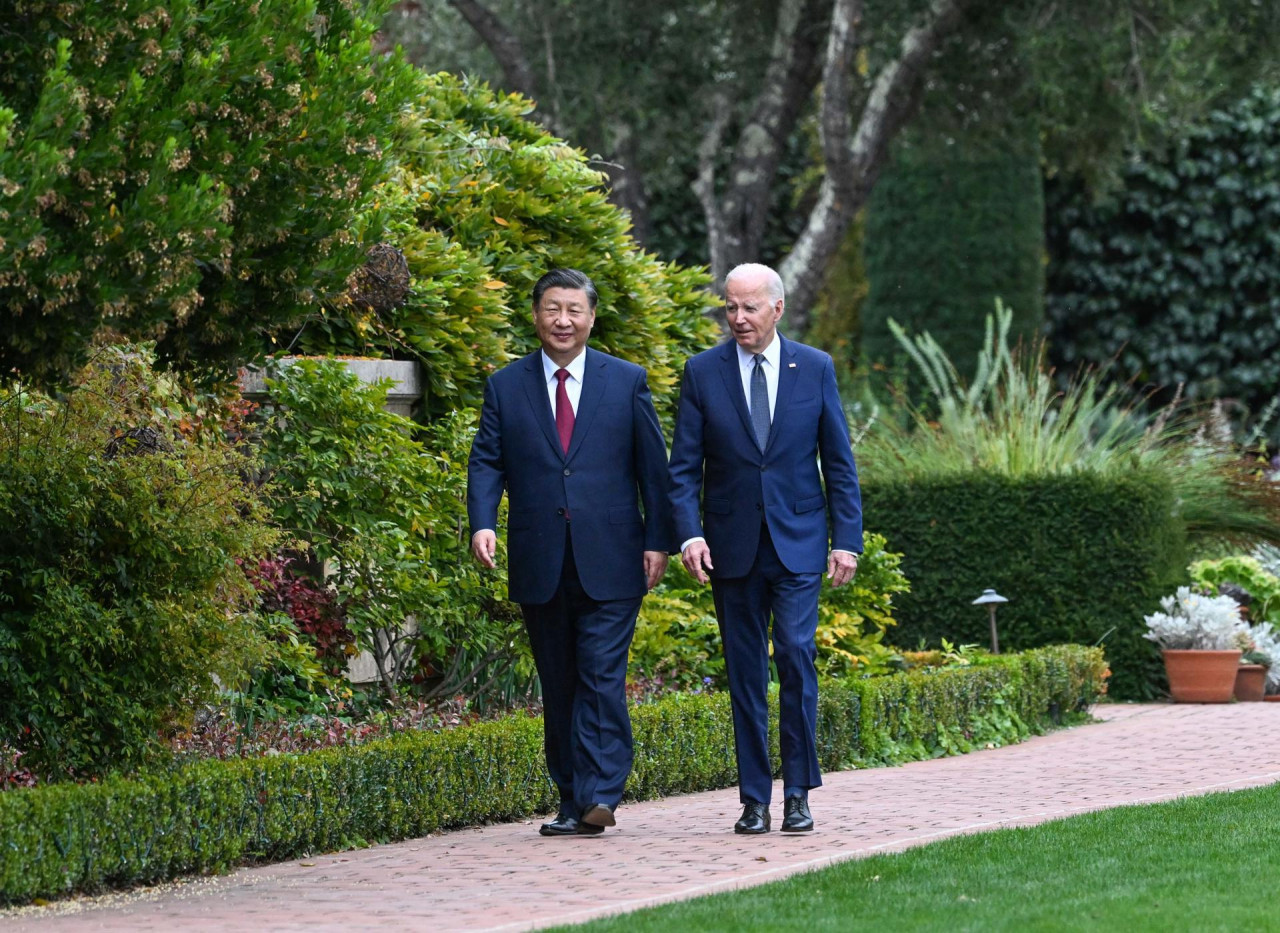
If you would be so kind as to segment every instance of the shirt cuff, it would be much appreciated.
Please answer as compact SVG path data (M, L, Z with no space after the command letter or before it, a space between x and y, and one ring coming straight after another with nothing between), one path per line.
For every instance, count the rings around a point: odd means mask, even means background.
M861 554L849 550L841 549L837 549L833 548L831 551L832 554L839 553L849 554L853 556L855 560L860 558Z
M699 542L705 542L705 537L700 536L696 536L685 541L681 544L680 549L681 555L692 543Z

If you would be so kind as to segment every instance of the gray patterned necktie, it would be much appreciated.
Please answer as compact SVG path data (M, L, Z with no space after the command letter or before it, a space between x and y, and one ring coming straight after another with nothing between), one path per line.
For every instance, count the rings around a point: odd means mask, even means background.
M758 446L762 452L767 448L771 424L766 377L763 368L765 359L763 354L754 354L754 366L750 381L750 409L752 422Z

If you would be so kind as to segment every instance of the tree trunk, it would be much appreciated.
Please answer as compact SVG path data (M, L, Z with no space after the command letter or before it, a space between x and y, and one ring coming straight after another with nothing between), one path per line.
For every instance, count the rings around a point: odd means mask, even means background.
M852 137L838 149L835 135L847 129L848 81L832 81L836 74L829 75L824 97L822 129L826 174L804 229L779 270L787 290L787 306L792 330L802 334L807 327L810 307L821 286L827 263L833 257L858 210L863 206L881 170L889 144L917 108L922 75L927 62L946 36L957 28L971 0L934 0L923 22L909 30L901 43L898 57L885 65L877 76ZM861 10L860 0L836 0L829 34L825 69L844 68L840 73L847 76Z

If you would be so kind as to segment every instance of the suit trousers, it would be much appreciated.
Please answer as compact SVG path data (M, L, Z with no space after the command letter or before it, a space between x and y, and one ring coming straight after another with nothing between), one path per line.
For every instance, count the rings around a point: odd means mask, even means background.
M779 743L784 787L805 790L822 785L816 749L817 685L815 634L822 573L792 573L780 562L766 525L762 523L758 550L752 567L747 576L712 580L717 617L724 650L731 701L741 802L770 803L773 779L768 746L769 626L772 615L773 656L779 679Z
M633 759L632 735L625 692L629 648L642 598L602 601L591 600L581 586L566 522L565 556L558 588L548 603L521 605L543 691L545 751L548 771L559 791L562 804L573 803L580 811L598 802L614 807L620 802Z

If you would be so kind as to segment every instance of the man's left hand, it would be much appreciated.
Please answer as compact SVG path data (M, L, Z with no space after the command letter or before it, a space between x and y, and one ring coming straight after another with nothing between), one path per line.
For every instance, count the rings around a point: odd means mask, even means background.
M668 556L666 552L660 551L645 551L643 557L648 590L653 588L657 584L664 574L668 563Z
M827 575L833 587L839 587L852 580L856 572L858 564L857 555L849 552L841 551L832 551L829 558Z

